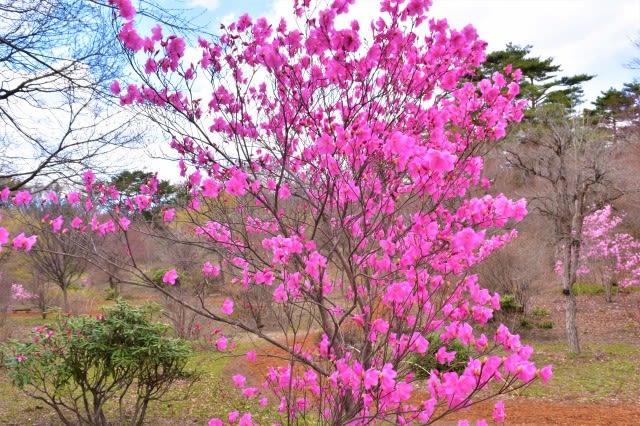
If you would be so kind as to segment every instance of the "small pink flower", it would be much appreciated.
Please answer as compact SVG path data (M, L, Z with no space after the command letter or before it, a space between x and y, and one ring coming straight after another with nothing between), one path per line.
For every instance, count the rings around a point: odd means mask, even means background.
M234 304L233 300L229 299L225 299L222 306L221 311L226 315L230 315L233 313L234 309Z
M220 267L214 265L209 262L205 262L202 269L203 273L206 277L216 277L220 275Z
M243 375L239 374L237 374L232 377L235 387L240 388L244 387L246 380L246 379Z
M9 232L6 228L2 227L0 227L0 245L4 245L5 244L9 241L9 237L10 233Z
M248 387L242 390L242 395L247 398L249 398L253 397L259 393L258 389L254 387Z
M552 365L547 365L540 370L539 374L544 384L546 385L552 376L553 374L552 369Z
M239 422L239 426L253 426L254 424L252 420L252 417L250 413L244 413Z
M208 426L224 426L224 422L218 418L211 418L208 422Z
M219 183L210 178L206 178L202 183L202 196L210 198L216 198L219 194L222 187Z
M239 416L239 412L237 411L233 411L229 413L228 418L228 422L231 423L235 423Z
M216 347L218 351L223 352L227 350L228 344L226 337L222 336L216 341Z
M248 361L252 362L256 361L256 352L254 351L249 351L246 353L246 357Z
M178 279L178 275L176 269L172 269L168 271L163 275L162 281L167 284L174 285L176 284L176 280Z
M15 205L19 206L20 205L26 205L30 203L32 199L32 198L31 194L27 191L21 191L16 193L14 197L14 201Z
M110 85L110 91L115 95L119 95L121 91L121 87L118 81L116 80L114 80Z
M28 237L25 236L24 233L21 233L15 237L12 244L15 250L24 249L27 253L31 250L37 239L37 236L35 235Z
M118 220L120 227L125 231L127 231L129 226L131 222L127 217L120 217Z
M168 208L170 209L166 209L163 213L163 223L167 223L172 221L174 219L175 215L175 209L173 208Z
M81 218L80 218L76 216L76 217L73 218L71 222L71 227L75 229L79 229L81 228L83 223Z
M501 400L496 402L492 415L495 422L498 423L503 423L505 420L506 415L503 400L502 402Z
M71 192L66 195L67 200L71 205L78 204L80 201L80 194L77 192Z

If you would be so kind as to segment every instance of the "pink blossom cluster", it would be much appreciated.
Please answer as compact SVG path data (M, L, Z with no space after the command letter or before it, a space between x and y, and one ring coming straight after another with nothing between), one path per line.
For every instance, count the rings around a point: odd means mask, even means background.
M627 287L633 285L640 285L640 242L631 235L624 232L617 232L616 229L622 222L625 217L613 215L612 206L608 205L601 209L596 211L584 218L580 255L576 274L585 276L593 273L596 269L601 272L603 280L616 283L622 287ZM556 272L560 273L562 269L562 262L558 261L556 265Z
M23 301L27 301L37 299L38 295L31 293L25 289L23 285L15 283L11 285L11 298L14 300Z

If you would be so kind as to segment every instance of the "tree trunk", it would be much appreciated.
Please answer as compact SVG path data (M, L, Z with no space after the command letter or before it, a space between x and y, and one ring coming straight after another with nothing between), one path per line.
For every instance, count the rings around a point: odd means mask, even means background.
M607 303L611 303L612 301L612 282L609 280L605 280L604 283L605 296L605 300Z
M69 312L68 292L68 288L67 287L63 287L62 289L63 295L63 302L64 312L68 314Z
M571 292L570 294L566 296L566 328L568 345L570 353L580 353L580 348L577 327L576 325L577 307L575 295Z

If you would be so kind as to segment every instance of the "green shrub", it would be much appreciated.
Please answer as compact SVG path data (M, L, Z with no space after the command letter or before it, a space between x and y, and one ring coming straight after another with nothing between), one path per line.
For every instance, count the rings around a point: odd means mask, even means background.
M532 328L532 324L530 320L527 318L522 318L519 324L521 328L526 329L528 330Z
M6 365L11 381L29 396L38 399L52 408L65 425L75 424L103 426L109 424L121 424L142 425L149 402L161 399L175 380L195 377L186 372L185 366L191 353L189 346L183 341L166 337L167 326L149 321L147 312L120 301L106 312L106 316L92 317L71 317L60 320L51 327L36 327L29 343L10 342L6 348ZM106 419L105 403L117 400L119 417L116 421Z
M547 321L543 321L536 324L536 327L540 329L552 329L553 327L553 321L549 320Z
M522 304L516 301L515 295L511 294L503 294L500 298L500 305L501 311L508 313L523 312L524 308Z
M532 314L533 315L537 317L544 317L549 315L549 313L546 309L539 307L533 307L531 312Z
M443 343L437 334L433 333L427 336L429 343L429 347L426 353L422 354L417 354L412 357L410 361L411 368L417 378L425 378L429 377L431 370L435 369L440 372L453 371L459 373L463 372L470 358L470 352L468 347L464 345L456 339L447 343ZM435 356L440 347L444 346L447 352L456 351L455 359L449 364L443 365L437 362Z

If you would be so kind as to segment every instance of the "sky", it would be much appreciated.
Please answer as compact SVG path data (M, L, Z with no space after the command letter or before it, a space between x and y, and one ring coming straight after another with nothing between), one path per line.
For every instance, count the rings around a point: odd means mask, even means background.
M640 47L635 47L632 40L640 40L640 0L434 0L429 14L434 17L447 19L453 28L461 28L470 23L476 27L481 38L488 42L488 51L501 50L509 42L520 45L532 45L532 56L551 57L562 67L561 75L571 75L584 73L597 75L594 79L584 85L586 106L603 91L611 87L621 88L624 83L640 79L640 70L626 69L625 64L640 56ZM200 22L208 22L214 32L222 22L228 23L246 12L253 17L264 16L280 16L290 13L292 0L182 0L180 7L191 8L201 13ZM379 9L377 0L357 0L353 12L361 22L372 19ZM170 3L175 7L175 0L161 0Z

